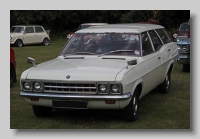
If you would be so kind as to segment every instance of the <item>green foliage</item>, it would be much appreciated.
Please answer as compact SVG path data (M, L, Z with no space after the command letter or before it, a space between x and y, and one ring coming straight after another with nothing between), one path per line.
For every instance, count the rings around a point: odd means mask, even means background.
M11 26L19 24L38 24L43 25L46 30L51 30L51 34L55 35L56 36L66 36L69 32L73 32L77 30L78 26L82 23L98 22L102 22L111 24L116 23L128 23L143 22L147 22L151 21L156 22L166 27L167 29L172 28L177 28L180 23L183 22L187 21L190 17L190 11L188 10L11 10L10 13L10 24Z

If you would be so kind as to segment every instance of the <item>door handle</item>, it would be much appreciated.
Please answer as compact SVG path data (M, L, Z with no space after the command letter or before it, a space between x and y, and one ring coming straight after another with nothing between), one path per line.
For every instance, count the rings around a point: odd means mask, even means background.
M169 51L170 51L170 49L166 50Z
M162 58L160 57L156 58L160 60Z

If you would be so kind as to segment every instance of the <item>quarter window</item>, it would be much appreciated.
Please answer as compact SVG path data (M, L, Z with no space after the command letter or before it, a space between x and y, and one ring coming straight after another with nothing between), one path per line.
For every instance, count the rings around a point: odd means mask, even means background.
M162 47L162 43L160 39L157 35L154 30L148 31L149 34L151 39L154 46L155 51L157 51Z
M145 32L141 34L142 38L142 52L143 56L147 55L154 52L154 50L153 49L148 35L147 32Z
M160 37L164 44L168 43L172 41L167 32L165 29L156 29L156 31Z
M35 27L35 32L37 33L41 33L45 31L41 28L43 27Z
M33 27L26 27L25 31L27 32L25 33L34 33L34 31Z

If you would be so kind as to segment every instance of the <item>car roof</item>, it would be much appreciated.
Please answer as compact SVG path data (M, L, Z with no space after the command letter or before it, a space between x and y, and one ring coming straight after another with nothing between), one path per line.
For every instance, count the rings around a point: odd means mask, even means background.
M41 26L41 25L29 24L25 24L23 25L15 25L12 27L21 26Z
M107 25L109 23L83 23L80 25Z
M88 28L86 28L83 30L79 30L75 33L102 33L109 32L122 33L126 32L127 33L140 33L148 30L159 29L165 28L163 26L155 24L147 24L131 23L127 23L125 24L110 24L103 26L92 26Z

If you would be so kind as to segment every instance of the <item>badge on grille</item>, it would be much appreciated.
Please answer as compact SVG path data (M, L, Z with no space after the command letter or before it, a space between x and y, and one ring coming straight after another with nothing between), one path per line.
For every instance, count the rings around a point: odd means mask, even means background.
M71 77L68 75L65 77L68 79Z

